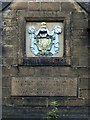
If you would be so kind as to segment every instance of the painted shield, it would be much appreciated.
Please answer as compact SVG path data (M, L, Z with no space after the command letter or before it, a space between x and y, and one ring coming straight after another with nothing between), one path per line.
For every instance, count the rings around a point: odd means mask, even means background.
M38 48L42 51L45 51L50 50L51 39L43 38L37 40L37 44Z
M39 55L46 56L51 56L57 53L58 53L59 49L59 41L60 41L58 36L61 32L61 27L59 26L55 26L55 27L50 33L47 27L45 22L44 22L42 23L41 24L41 28L38 30L37 30L33 27L29 28L30 39L31 43L30 47L33 54L37 55L35 56L41 56Z

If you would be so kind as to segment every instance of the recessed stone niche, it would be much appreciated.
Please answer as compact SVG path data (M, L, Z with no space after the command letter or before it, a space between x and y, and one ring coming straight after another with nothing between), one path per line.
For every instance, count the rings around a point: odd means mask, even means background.
M63 36L64 31L64 27L63 22L26 22L26 57L63 57L64 49L64 34Z

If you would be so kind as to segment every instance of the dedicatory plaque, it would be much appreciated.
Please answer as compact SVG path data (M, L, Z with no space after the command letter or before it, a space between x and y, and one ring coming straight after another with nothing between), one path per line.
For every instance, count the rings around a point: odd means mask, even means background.
M12 77L11 87L12 91L11 89L11 95L14 96L77 96L77 78L71 77L70 78L64 77L57 77L59 78L53 77Z

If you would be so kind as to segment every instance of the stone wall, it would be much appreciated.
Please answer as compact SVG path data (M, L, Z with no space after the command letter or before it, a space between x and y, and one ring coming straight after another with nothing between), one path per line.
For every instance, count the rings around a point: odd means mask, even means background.
M88 117L88 78L89 77L88 70L88 35L87 31L88 25L88 17L86 12L76 3L63 3L65 2L53 3L45 3L36 2L38 3L31 2L27 3L23 2L25 3L19 3L15 4L15 3L11 5L11 9L3 11L3 34L2 38L3 42L3 65L2 69L3 75L2 83L3 99L3 118L46 118L47 114L47 113L50 109L50 102L55 100L58 101L59 105L59 117L67 118L71 118L81 119L81 120ZM70 65L56 66L34 66L24 65L22 61L23 56L23 52L22 49L24 46L23 39L24 41L24 31L23 24L19 24L23 21L23 16L28 17L30 14L34 20L39 17L39 19L43 20L44 18L49 20L50 16L54 19L59 18L66 15L70 14L70 18L66 19L67 25L69 22L69 28L65 29L65 43L69 44L70 47L66 50L68 56L67 60L69 64ZM60 95L61 96L56 96L49 95L51 96L46 96L41 95L41 96L30 94L30 93L26 91L26 94L20 94L23 93L19 91L23 88L21 86L15 89L13 89L14 85L15 85L14 80L22 81L27 80L27 78L31 80L47 80L52 81L52 79L59 80L63 80L65 79L66 81L71 80L71 84L75 84L74 89L71 88L72 91L67 91L67 93L62 91ZM60 90L65 89L65 90L68 88L61 83L60 88L61 86ZM66 39L66 35L67 35L71 38ZM54 91L55 95L58 91ZM68 86L69 90L71 86L72 85ZM18 88L21 89L17 91ZM17 94L14 93L17 92Z
M0 120L2 117L2 13L0 13ZM0 11L2 8L2 3L0 1Z

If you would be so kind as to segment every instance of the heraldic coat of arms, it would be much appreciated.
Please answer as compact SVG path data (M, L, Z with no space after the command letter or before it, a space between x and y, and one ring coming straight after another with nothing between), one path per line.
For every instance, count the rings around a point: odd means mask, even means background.
M60 43L59 36L60 32L61 34L61 27L59 26L55 26L52 31L50 31L48 30L46 22L42 22L41 25L40 29L38 30L36 30L34 26L29 27L28 31L30 35L30 46L32 53L36 56L52 56L57 53L59 52L59 45L60 47L59 43L60 45L59 41Z

